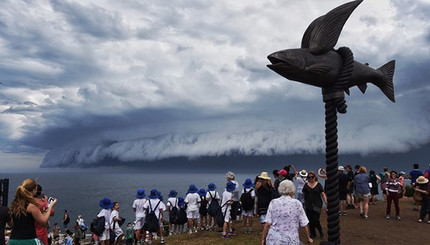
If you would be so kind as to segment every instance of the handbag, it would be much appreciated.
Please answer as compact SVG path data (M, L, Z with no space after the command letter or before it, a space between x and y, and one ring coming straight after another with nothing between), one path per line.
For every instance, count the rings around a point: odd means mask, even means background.
M321 208L313 204L312 206L314 207L312 207L314 212L321 213Z

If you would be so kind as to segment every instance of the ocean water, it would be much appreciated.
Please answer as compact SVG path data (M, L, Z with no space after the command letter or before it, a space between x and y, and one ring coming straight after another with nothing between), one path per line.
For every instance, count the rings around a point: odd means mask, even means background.
M226 183L225 172L207 173L147 173L140 171L108 171L101 172L92 170L56 171L47 171L42 171L23 173L9 173L1 174L0 178L9 178L9 205L14 198L17 186L26 178L34 178L42 186L44 194L50 197L54 197L58 199L55 209L55 214L50 220L51 224L57 223L62 224L62 218L64 210L67 210L72 221L76 220L77 216L81 214L85 220L86 224L90 223L100 210L99 201L105 197L109 198L120 203L120 215L126 219L126 223L134 221L134 214L132 206L138 188L144 188L146 192L146 196L150 194L151 189L155 188L162 193L165 202L166 201L170 190L174 189L178 192L178 196L185 196L187 190L190 184L194 184L199 188L203 188L207 189L207 185L211 182L215 183L218 191L221 195ZM253 179L259 173L236 173L236 179L241 186L247 177ZM73 228L70 224L68 228Z

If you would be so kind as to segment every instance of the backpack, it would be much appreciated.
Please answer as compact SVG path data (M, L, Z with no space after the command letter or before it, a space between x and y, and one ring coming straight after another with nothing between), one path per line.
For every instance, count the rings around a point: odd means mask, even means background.
M182 225L186 223L187 223L187 215L185 209L186 211L186 207L184 206L182 207L180 207L178 217L178 223L176 224Z
M253 210L254 206L254 200L252 198L251 193L253 190L254 189L250 189L247 193L246 190L247 189L244 189L244 193L241 195L240 200L240 201L242 205L243 210L248 211Z
M216 223L218 227L222 228L224 224L224 219L227 211L227 207L226 209L223 213L222 211L222 207L226 205L228 203L227 201L224 205L220 206L218 206L217 212L215 218Z
M216 216L218 212L218 210L220 206L218 202L218 200L214 199L214 196L213 198L210 192L209 193L211 197L211 201L209 205L207 210L208 214L212 217L216 217Z
M174 206L171 202L172 206L172 209L170 210L169 217L169 223L172 224L178 224L179 218L179 211L177 207L176 206L178 200L176 197L175 204Z
M199 210L199 214L203 216L206 216L208 214L207 205L208 201L207 203L206 197L202 196L201 195L200 200L201 200Z
M159 230L160 226L158 217L155 215L155 211L158 207L161 202L161 199L157 204L154 210L153 208L152 210L151 203L149 200L149 210L147 210L146 218L143 227L145 231L153 232L157 232Z
M99 236L104 232L105 228L105 217L103 216L101 217L96 217L90 224L90 231L96 235Z

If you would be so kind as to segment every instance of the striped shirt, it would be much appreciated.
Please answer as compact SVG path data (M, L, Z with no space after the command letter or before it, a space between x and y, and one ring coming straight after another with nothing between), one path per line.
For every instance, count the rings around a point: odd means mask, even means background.
M386 190L390 192L398 193L401 186L401 185L398 179L389 179L386 183L385 191Z

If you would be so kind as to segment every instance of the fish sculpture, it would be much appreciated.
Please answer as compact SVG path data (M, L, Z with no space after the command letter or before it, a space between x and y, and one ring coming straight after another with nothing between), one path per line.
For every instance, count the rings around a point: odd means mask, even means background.
M346 21L362 0L357 0L342 5L332 10L325 15L321 16L313 21L304 33L301 44L301 48L282 50L271 54L267 57L271 63L266 66L280 75L288 79L323 88L329 88L335 85L342 71L344 62L342 55L334 50L342 29ZM379 68L375 69L354 60L352 74L347 83L343 84L341 89L349 94L349 87L357 86L364 95L367 87L367 83L371 83L380 88L383 93L392 101L395 102L393 81L393 77L395 66L395 60L391 61Z

